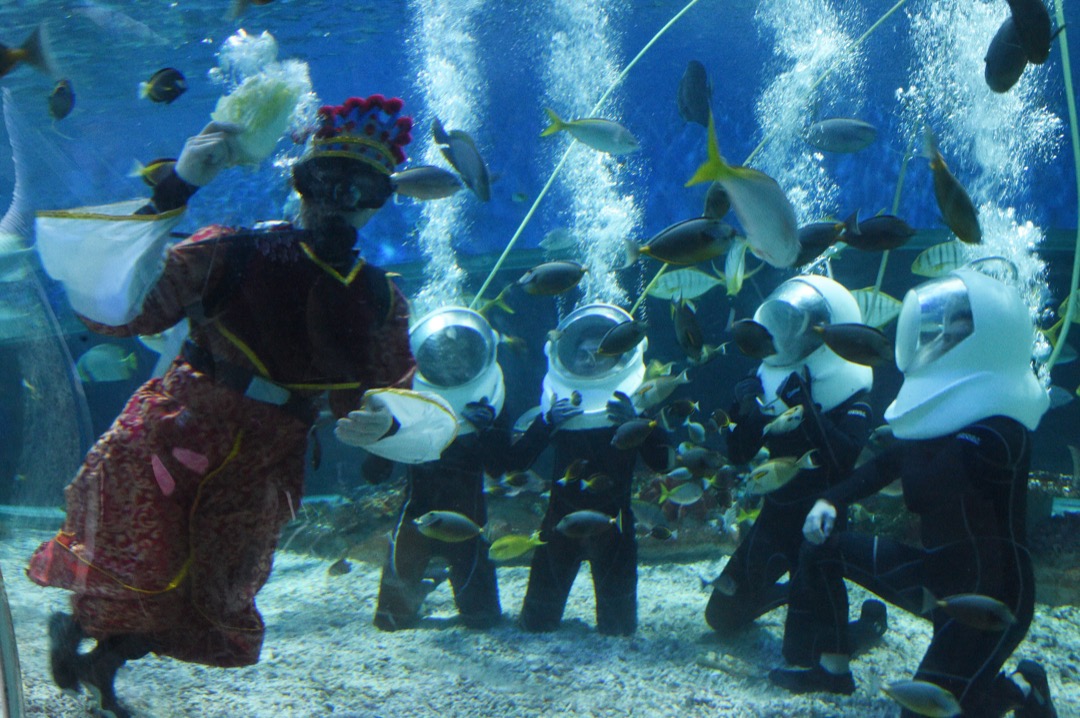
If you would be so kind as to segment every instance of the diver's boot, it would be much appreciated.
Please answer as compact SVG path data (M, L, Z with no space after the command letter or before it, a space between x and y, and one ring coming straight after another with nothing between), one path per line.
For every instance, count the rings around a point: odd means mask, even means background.
M1034 661L1025 659L1020 661L1014 674L1020 674L1030 687L1030 691L1021 706L1014 711L1015 718L1057 718L1057 713L1051 698L1046 672L1040 664Z
M78 648L85 635L77 622L71 614L56 611L48 618L49 654L51 674L55 684L64 691L79 692L78 661L79 657Z
M149 640L136 634L114 636L100 640L95 648L89 653L78 656L78 679L95 698L98 704L96 714L102 718L131 718L131 714L120 702L115 692L114 683L117 672L127 661L143 657L150 652L152 646Z
M799 694L819 692L826 692L847 695L854 694L856 687L851 671L838 674L831 673L820 665L816 665L811 668L788 668L771 670L768 675L770 682L792 693Z
M849 637L852 656L858 656L881 643L888 626L886 605L881 601L874 599L869 599L863 602L860 617L857 621L849 623Z

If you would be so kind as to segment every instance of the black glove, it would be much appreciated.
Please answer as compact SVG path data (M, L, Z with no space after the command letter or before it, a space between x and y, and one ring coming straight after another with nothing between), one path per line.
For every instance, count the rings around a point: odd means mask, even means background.
M465 405L462 411L462 415L467 421L473 425L478 432L484 432L491 428L496 417L496 412L494 407L488 401L487 397L483 397L480 402L470 402Z
M750 414L759 407L758 399L764 396L764 388L759 377L755 374L741 380L734 386L734 394L741 414L746 415Z
M612 424L620 425L636 418L638 415L632 401L625 393L619 392L615 392L613 398L608 401L606 406L608 419Z
M801 404L809 408L813 408L808 369L804 369L806 376L799 372L792 372L783 383L778 391L778 396L789 408Z
M570 419L583 413L583 410L573 404L570 398L556 400L544 417L545 423L554 428L556 428Z

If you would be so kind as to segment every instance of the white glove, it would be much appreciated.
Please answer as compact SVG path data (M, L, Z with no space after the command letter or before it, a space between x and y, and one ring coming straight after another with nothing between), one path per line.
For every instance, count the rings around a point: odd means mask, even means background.
M819 498L809 512L805 520L803 530L804 537L811 543L818 545L823 544L832 532L837 514L836 508L829 502Z
M174 167L175 173L187 183L200 187L207 185L225 168L236 163L240 156L236 146L236 137L244 129L239 125L231 123L213 121L206 125L199 134L188 139Z
M338 419L334 431L335 435L339 441L350 446L363 447L373 444L385 436L393 424L394 416L385 403L377 397L366 399L359 409L351 412L345 417Z

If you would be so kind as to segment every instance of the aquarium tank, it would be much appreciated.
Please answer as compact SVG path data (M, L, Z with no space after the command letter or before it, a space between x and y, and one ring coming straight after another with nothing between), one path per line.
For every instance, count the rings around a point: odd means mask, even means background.
M4 0L0 11L0 523L0 716L930 716L1080 716L1080 229L1080 126L1072 67L1080 59L1077 0L352 0Z

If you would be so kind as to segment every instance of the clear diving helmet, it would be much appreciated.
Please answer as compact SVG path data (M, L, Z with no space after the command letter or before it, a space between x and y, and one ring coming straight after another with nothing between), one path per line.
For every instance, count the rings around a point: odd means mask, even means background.
M466 404L485 399L494 407L496 416L501 412L505 398L505 389L502 371L497 361L498 335L482 315L465 307L445 307L434 311L419 320L410 330L410 345L417 364L417 371L414 381L414 390L434 392L445 398L460 418ZM459 433L466 433L473 430L471 423L459 418Z
M575 391L580 393L582 414L569 420L562 428L572 430L597 428L610 425L607 419L607 403L617 390L630 395L640 386L645 377L644 353L647 346L647 338L620 356L604 356L596 354L601 341L614 326L632 320L631 315L619 307L606 304L591 304L576 309L563 319L545 346L545 353L548 359L548 370L543 381L541 409L545 415L555 400L571 398Z

